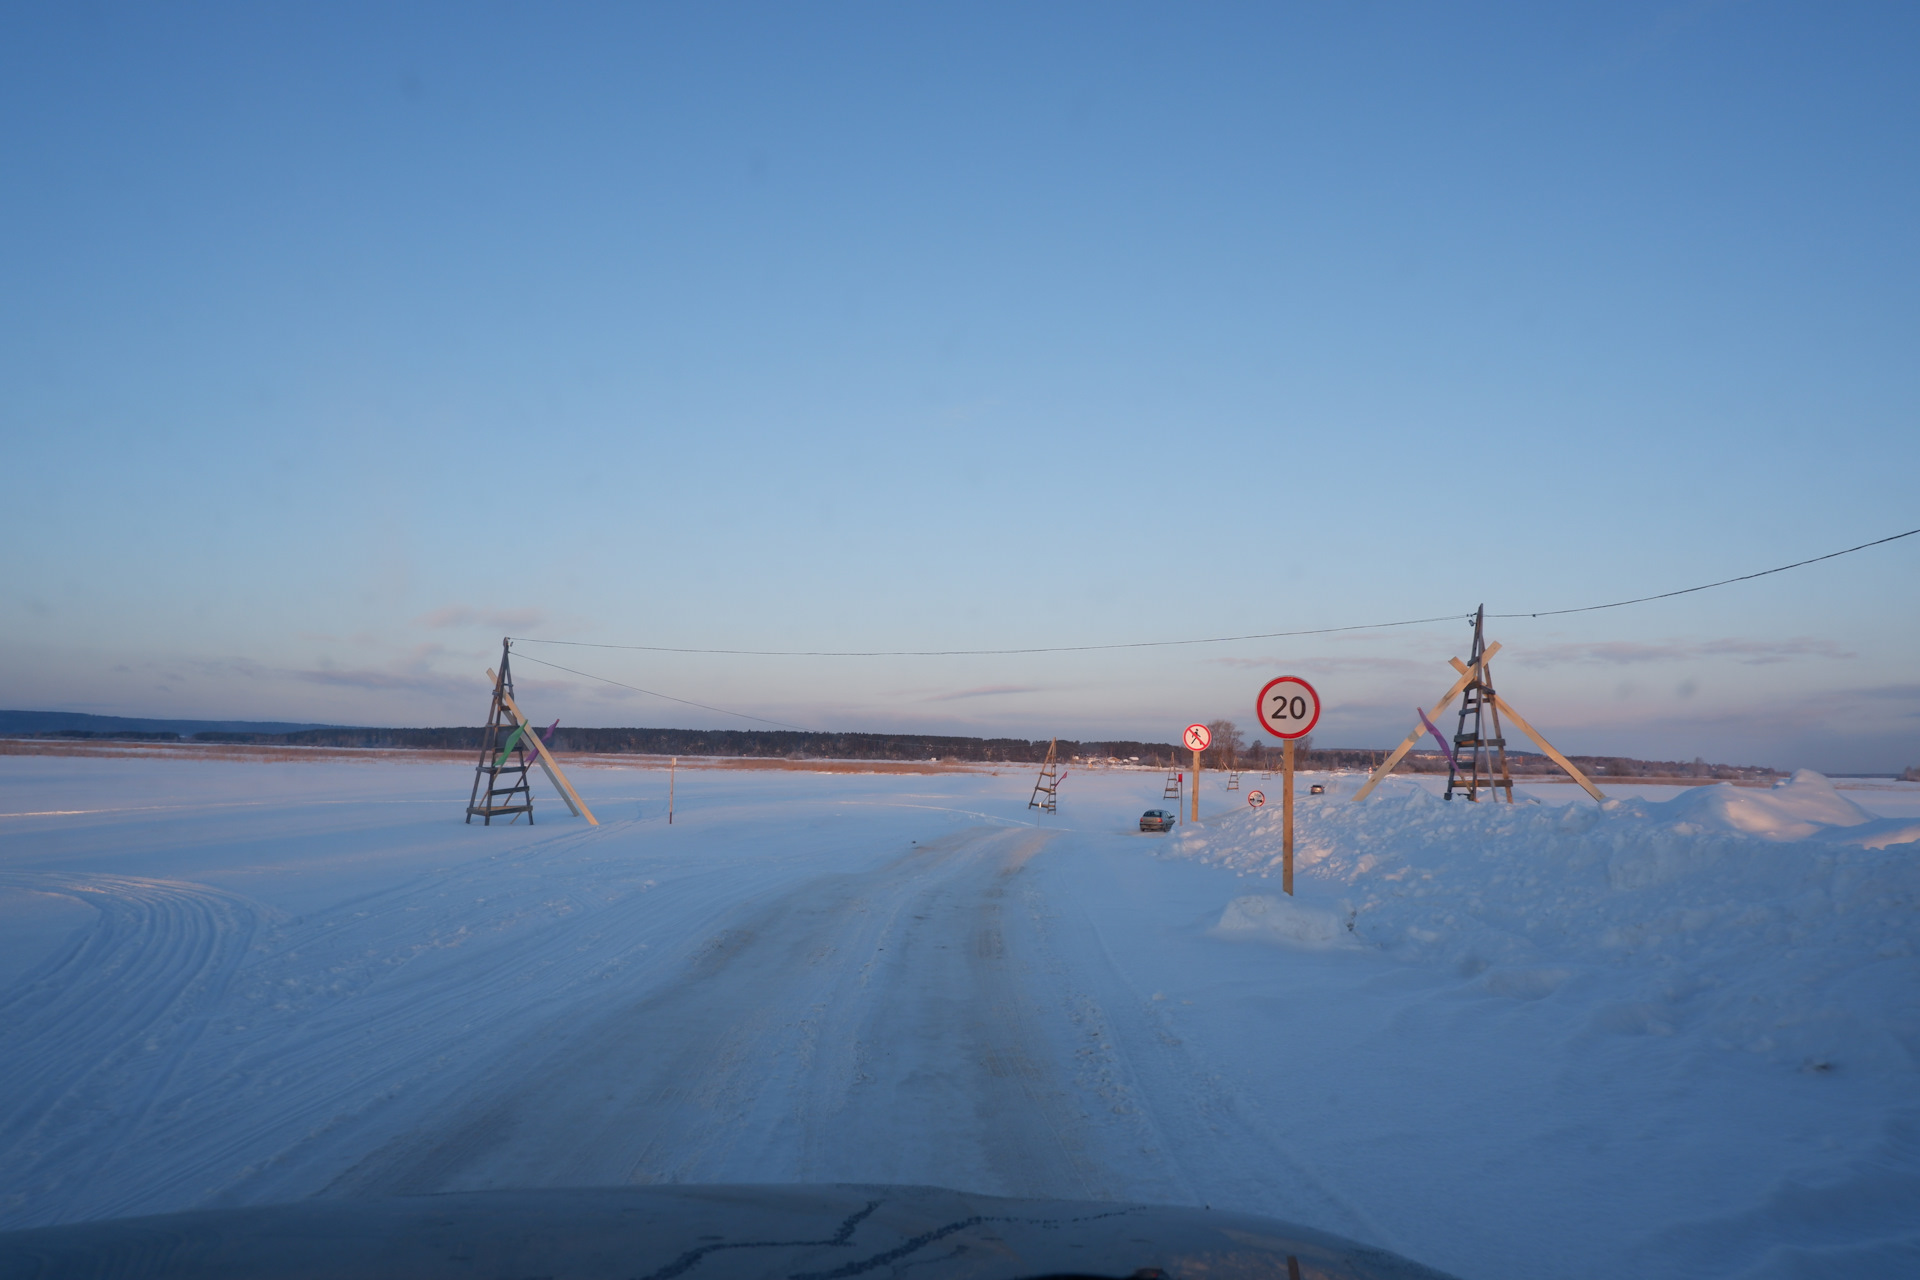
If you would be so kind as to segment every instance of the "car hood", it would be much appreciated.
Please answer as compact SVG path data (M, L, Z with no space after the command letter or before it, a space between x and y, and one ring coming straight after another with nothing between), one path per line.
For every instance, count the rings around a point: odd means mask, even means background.
M590 1280L879 1280L912 1272L915 1280L1017 1280L1045 1276L1272 1278L1279 1280L1446 1280L1441 1274L1384 1251L1294 1224L1232 1212L1128 1203L1002 1198L924 1186L838 1185L706 1185L501 1191L356 1200L326 1200L45 1227L0 1234L0 1277L195 1277L201 1280L302 1280L350 1276L364 1280L545 1275Z

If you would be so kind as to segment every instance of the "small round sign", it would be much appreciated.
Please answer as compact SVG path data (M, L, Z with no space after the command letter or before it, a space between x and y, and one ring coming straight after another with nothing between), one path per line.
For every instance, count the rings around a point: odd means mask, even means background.
M1296 677L1284 676L1271 681L1261 690L1256 707L1256 715L1267 732L1283 739L1297 739L1311 732L1320 715L1320 701L1316 691L1305 681Z
M1198 723L1187 726L1183 734L1183 740L1187 748L1194 751L1203 751L1209 748L1211 741L1211 733L1207 726Z
M1256 789L1249 792L1247 798L1247 803L1252 807L1257 809L1263 806L1265 802L1264 792Z

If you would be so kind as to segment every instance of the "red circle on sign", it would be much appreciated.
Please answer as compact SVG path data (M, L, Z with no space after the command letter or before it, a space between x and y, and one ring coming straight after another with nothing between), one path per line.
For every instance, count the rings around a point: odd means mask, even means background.
M1190 750L1204 751L1210 747L1211 737L1210 729L1205 724L1190 724L1184 731L1183 741Z
M1270 681L1262 689L1256 701L1256 716L1267 732L1283 739L1297 739L1311 732L1320 717L1321 705L1317 691L1307 682L1297 677L1283 676ZM1303 695L1288 692L1276 696L1286 699L1281 708L1286 714L1273 718L1269 716L1269 703L1277 686L1295 686L1305 691ZM1274 728L1276 719L1289 728Z
M1248 804L1256 809L1264 805L1265 801L1264 793L1257 789L1249 792L1247 798Z

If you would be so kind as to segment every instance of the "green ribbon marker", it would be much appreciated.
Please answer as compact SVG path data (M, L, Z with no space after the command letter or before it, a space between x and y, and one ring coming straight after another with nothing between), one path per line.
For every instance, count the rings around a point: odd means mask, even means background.
M516 728L502 749L496 761L495 768L503 768L507 759L526 730L526 725L522 724Z

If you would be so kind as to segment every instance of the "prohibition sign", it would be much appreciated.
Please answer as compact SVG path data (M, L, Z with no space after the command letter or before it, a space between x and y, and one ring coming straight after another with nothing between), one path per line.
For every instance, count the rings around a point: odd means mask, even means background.
M1283 676L1270 681L1260 692L1256 705L1256 713L1262 725L1270 734L1285 739L1297 739L1311 732L1319 717L1321 708L1317 693L1309 683L1297 677Z
M1183 739L1185 746L1189 749L1195 751L1203 751L1209 748L1211 740L1211 733L1207 726L1198 723L1190 725L1184 730Z
M1247 803L1253 808L1257 809L1263 806L1265 802L1264 793L1260 790L1256 789L1249 792L1247 796Z

